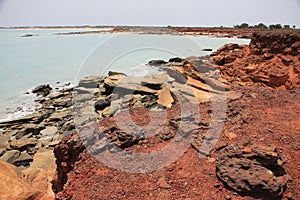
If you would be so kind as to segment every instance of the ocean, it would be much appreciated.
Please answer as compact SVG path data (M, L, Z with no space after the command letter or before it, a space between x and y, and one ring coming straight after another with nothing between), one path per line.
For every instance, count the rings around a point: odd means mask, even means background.
M12 119L33 112L35 105L34 100L35 96L29 92L36 86L43 84L49 84L53 87L61 87L66 83L76 84L81 77L92 75L105 75L109 71L119 71L134 76L143 76L158 73L157 69L145 65L151 60L161 59L166 61L171 58L176 57L201 56L210 53L201 50L208 48L215 51L223 45L228 43L249 44L250 40L246 39L226 38L220 38L205 36L187 36L136 34L111 34L107 33L99 34L72 34L64 35L56 33L63 33L83 31L79 29L69 30L54 29L44 30L33 30L26 29L22 30L0 30L0 121ZM21 37L29 34L34 35L30 37Z

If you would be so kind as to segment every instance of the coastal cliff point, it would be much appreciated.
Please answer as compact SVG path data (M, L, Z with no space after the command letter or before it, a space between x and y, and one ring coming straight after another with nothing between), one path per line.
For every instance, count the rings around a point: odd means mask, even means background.
M48 85L43 85L36 88L38 108L35 113L18 119L0 123L0 185L6 189L0 194L0 199L175 199L232 199L237 200L260 199L300 199L299 151L300 135L300 33L291 33L253 32L249 45L226 44L208 56L183 58L174 58L167 61L150 61L149 65L160 69L164 73L138 78L112 71L105 77L87 77L81 80L77 86L55 90ZM142 164L135 158L118 162L112 159L110 168L104 162L100 162L105 156L116 155L121 151L138 154L148 154L166 148L167 158L174 159L171 163L155 170L150 170L166 160L154 160ZM184 138L192 138L183 148L184 152L177 157L177 152ZM117 168L126 162L130 168ZM219 134L213 135L210 130L216 130ZM167 146L175 140L175 145Z

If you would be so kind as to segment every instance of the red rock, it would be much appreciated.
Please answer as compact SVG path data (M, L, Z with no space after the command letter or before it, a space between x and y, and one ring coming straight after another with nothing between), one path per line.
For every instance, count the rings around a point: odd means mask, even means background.
M25 174L21 172L14 166L5 162L0 161L0 186L1 188L0 199L5 200L13 199L24 200L30 199L33 200L38 200L42 199L49 200L53 199L53 196L49 196L46 192L46 190L39 190L42 189L34 184L34 180L37 180L37 177L43 177L38 174L36 174L36 172L34 177L31 176L35 173L30 173L31 178L29 179L25 178L30 174ZM36 185L39 185L41 180L38 180L38 184Z

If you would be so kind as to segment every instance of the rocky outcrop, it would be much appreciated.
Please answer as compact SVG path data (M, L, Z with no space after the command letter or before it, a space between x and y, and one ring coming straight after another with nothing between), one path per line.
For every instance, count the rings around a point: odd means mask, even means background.
M215 53L211 54L211 60L215 62L220 70L224 79L231 83L250 86L266 86L274 88L289 89L298 88L300 85L300 75L299 70L300 66L299 55L299 34L282 34L254 33L249 46L243 45L229 44L222 47Z
M0 194L0 198L4 200L14 199L23 200L31 199L33 200L37 200L41 199L50 200L54 198L53 193L49 192L47 185L44 188L40 186L44 181L40 180L47 177L40 171L33 171L29 172L28 170L23 172L20 171L14 166L5 162L0 161L0 186L2 190ZM44 182L47 183L47 181Z
M1 134L0 137L0 160L7 162L16 166L22 170L31 166L34 162L35 155L46 150L53 150L54 146L57 145L63 134L67 134L67 132L75 129L74 122L71 121L72 117L72 110L70 109L72 105L71 99L72 95L72 89L65 88L63 89L54 90L53 93L47 94L47 97L39 96L37 100L40 105L35 113L13 120L0 123ZM36 92L50 92L50 86L40 86Z
M299 139L297 132L297 125L299 118L295 110L299 105L300 94L296 92L270 90L263 88L259 90L255 88L241 89L245 95L228 103L228 118L224 127L224 133L220 136L219 141L207 157L198 156L204 141L210 143L215 139L206 133L213 121L210 117L210 106L205 103L199 106L202 111L200 123L195 125L196 129L193 133L193 149L189 148L176 162L160 170L149 173L142 173L132 174L112 169L99 161L97 157L109 152L116 153L121 150L144 153L160 149L166 142L170 142L176 134L181 120L177 120L181 116L177 105L167 109L167 119L163 121L158 118L149 120L149 114L147 109L140 107L133 108L130 112L130 118L136 123L143 126L143 132L133 126L128 132L122 131L118 125L119 122L126 122L129 114L124 111L119 113L112 117L103 118L99 121L100 125L95 124L94 128L87 126L78 133L82 140L78 140L78 134L66 137L56 149L59 156L62 160L60 165L69 167L70 171L64 171L67 181L62 190L56 194L56 199L83 198L82 194L87 198L108 198L113 196L119 199L134 199L137 195L141 195L141 191L147 191L143 195L144 199L153 199L156 195L175 198L182 195L194 199L204 198L227 199L233 198L244 200L251 198L270 199L297 199L297 181L299 177L297 167L299 161L295 158L298 154L297 146ZM289 122L284 121L287 111L293 120ZM78 154L77 150L82 148L82 143L89 148ZM150 121L156 124L150 130L147 125ZM164 110L156 111L155 116L159 116ZM237 142L248 138L252 142ZM134 160L131 160L133 167L137 165ZM184 130L190 130L193 126L189 126ZM293 179L293 183L289 181L289 176ZM70 156L63 156L65 151ZM285 98L288 102L282 103ZM112 144L121 149L116 149ZM75 158L71 156L79 155ZM285 127L290 124L288 129ZM101 131L97 131L99 127Z
M264 39L259 39L249 46L233 44L226 45L210 56L171 59L167 62L163 61L148 62L163 73L145 77L129 77L122 73L111 72L105 77L88 77L81 79L77 87L52 91L48 94L41 92L37 100L39 106L36 113L16 120L0 123L0 159L18 167L18 173L22 170L22 177L30 189L35 188L31 194L39 196L49 192L49 186L53 186L57 199L134 199L138 198L143 199L234 199L243 200L250 196L265 199L269 197L276 199L297 197L297 170L294 169L298 161L284 163L281 154L291 159L297 157L297 145L298 137L295 133L298 121L296 111L299 106L297 92L284 90L284 95L272 88L292 89L298 87L298 58L294 55L295 43L287 45L279 50L250 51L260 46ZM104 155L117 155L120 151L127 152L129 157L117 162L116 165L128 164L131 170L158 165L165 162L165 154L176 157L176 150L181 149L180 141L191 138L185 151L179 159L154 172L133 174L112 169L97 161ZM159 155L159 159L146 163L140 163L129 155L134 153L149 154L168 146L171 141L178 145ZM53 181L51 177L51 166L54 158L53 149L56 160L56 171ZM227 116L218 117L218 109L228 105ZM247 143L235 143L246 137L253 140L253 144ZM254 89L234 86L234 84L253 86L261 86ZM287 113L292 114L288 126L285 122ZM266 148L270 141L276 148ZM291 172L293 183L287 181ZM281 132L289 128L290 132ZM269 125L276 124L276 128ZM221 77L217 76L220 70Z
M300 36L299 34L279 33L276 34L272 33L266 33L254 32L251 38L250 47L251 52L256 55L280 54L287 55L295 56L299 55L300 51Z
M62 190L64 185L67 181L67 174L73 169L74 165L78 158L79 154L83 151L84 147L78 136L79 135L70 135L72 136L68 136L64 137L60 143L60 145L55 147L54 152L56 159L56 174L52 183L53 185L53 191L57 193L61 191Z
M220 152L216 166L217 176L225 185L237 192L258 198L268 197L271 199L280 199L287 187L287 183L289 179L284 166L285 163L278 153L275 148L262 146L251 145L249 141L244 143L234 144L228 146Z

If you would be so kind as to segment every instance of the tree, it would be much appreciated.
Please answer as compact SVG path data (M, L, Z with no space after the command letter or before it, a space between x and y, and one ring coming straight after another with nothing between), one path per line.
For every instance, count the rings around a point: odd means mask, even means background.
M260 23L259 24L254 26L254 28L265 29L269 28L265 25L266 24Z
M268 28L273 29L282 29L282 25L280 24L272 24L268 26L270 27Z
M290 25L284 25L283 27L286 29L290 29Z
M249 24L245 23L242 23L240 26L240 28L249 28Z

